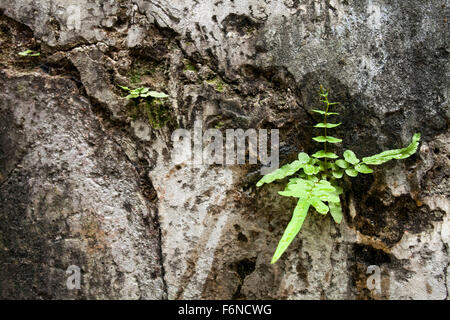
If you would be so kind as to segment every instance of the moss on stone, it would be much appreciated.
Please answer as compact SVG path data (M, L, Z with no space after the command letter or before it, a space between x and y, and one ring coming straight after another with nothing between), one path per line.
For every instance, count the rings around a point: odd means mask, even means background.
M190 60L186 59L184 61L184 66L185 66L184 70L187 71L191 71L196 72L198 71L196 67Z
M146 76L152 76L159 72L163 69L157 62L153 61L135 60L137 61L134 61L128 73L128 76L130 80L130 83L134 85L139 84L142 82L142 78Z
M224 127L225 126L225 122L221 121L220 121L214 126L216 129L220 129Z
M24 85L20 84L18 84L16 88L17 92L19 93L23 93L26 89L26 87Z
M173 118L171 111L169 107L165 102L160 99L153 99L149 102L146 102L146 110L149 123L153 128L158 129L165 127L168 123L172 122Z
M156 129L160 129L174 122L174 118L169 104L165 100L154 98L150 99L142 99L137 103L133 103L133 104L128 114L134 120L139 118L143 119L147 119L150 126Z
M222 79L221 79L217 76L214 77L214 78L206 80L207 83L214 86L215 90L219 92L223 92L225 88L225 84Z

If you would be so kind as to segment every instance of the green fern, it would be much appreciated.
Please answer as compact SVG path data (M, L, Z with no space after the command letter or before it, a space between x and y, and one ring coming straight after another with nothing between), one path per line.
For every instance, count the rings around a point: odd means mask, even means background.
M278 193L283 196L299 198L293 213L293 217L286 228L271 261L272 264L276 262L288 247L300 230L311 206L320 214L330 213L336 223L340 223L342 219L342 210L339 196L344 192L337 182L346 175L356 177L359 173L368 174L374 172L368 165L379 165L393 159L404 159L414 154L418 148L420 137L419 133L414 134L411 144L405 148L386 151L360 160L353 151L349 150L344 151L342 159L330 150L330 145L342 142L342 140L328 135L328 130L338 126L342 123L330 123L328 117L339 114L335 112L330 112L330 107L340 103L328 101L328 92L320 86L320 100L324 105L323 110L311 110L314 112L323 115L323 122L319 123L314 127L323 129L323 135L312 138L316 142L323 143L323 149L310 156L302 152L298 154L298 159L266 175L257 182L256 186L260 187L264 184L283 179L289 176L295 176L289 180L284 190Z
M120 88L124 90L129 92L129 93L126 97L127 99L144 98L149 98L147 97L154 98L166 98L169 96L168 95L162 92L152 91L148 88L146 87L140 87L135 89L131 89L125 86L121 86L119 85Z

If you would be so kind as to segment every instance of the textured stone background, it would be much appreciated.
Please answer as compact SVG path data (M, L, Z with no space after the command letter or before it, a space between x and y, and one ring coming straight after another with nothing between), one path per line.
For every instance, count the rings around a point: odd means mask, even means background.
M91 0L1 0L0 11L0 298L134 299L448 299L448 252L450 242L448 96L448 9L443 0L263 0L107 1ZM335 134L344 139L342 149L352 148L360 157L407 144L414 132L422 132L421 151L407 160L388 163L369 176L358 177L345 185L344 222L336 226L330 217L310 213L299 235L277 265L268 264L295 204L276 195L283 183L257 189L258 165L194 167L188 163L176 166L170 162L171 134L175 128L191 129L196 118L209 127L280 129L282 164L293 159L299 151L314 152L311 136L319 82L330 88L333 100L342 102L341 117L343 124ZM118 86L133 83L169 93L170 121L160 129L152 128L144 117L134 117ZM83 276L80 290L71 291L66 289L66 268L73 264L80 266ZM366 289L367 266L378 265L381 269L381 293ZM21 58L16 53L30 48L41 52L40 58Z

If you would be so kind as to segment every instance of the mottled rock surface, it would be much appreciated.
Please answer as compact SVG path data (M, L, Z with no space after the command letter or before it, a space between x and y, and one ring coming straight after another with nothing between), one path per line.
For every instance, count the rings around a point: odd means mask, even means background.
M387 2L379 0L191 1L124 0L120 1L4 0L0 4L0 265L0 298L12 298L257 299L448 299L448 252L450 242L448 96L448 10L443 1L400 0ZM277 195L284 182L256 189L260 165L196 166L189 162L176 166L171 160L171 134L175 128L193 129L194 120L202 120L204 128L280 129L280 159L283 164L293 159L299 151L315 152L311 139L319 83L331 89L331 99L341 102L341 125L335 134L345 140L338 150L353 149L360 157L406 145L414 132L422 132L420 151L409 159L386 164L371 174L345 182L344 221L336 226L330 217L310 212L298 237L276 265L268 264L289 219L295 203ZM151 122L141 107L126 100L119 86L146 86L170 95ZM81 290L66 289L67 267L78 264L82 272ZM380 267L381 291L367 289L368 266ZM39 57L22 58L16 54L29 48L41 52Z

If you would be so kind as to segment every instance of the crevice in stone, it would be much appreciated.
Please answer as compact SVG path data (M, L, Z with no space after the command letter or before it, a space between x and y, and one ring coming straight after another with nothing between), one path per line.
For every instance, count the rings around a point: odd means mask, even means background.
M157 225L159 246L157 247L159 248L158 253L160 261L161 271L161 277L163 284L164 298L168 300L168 286L166 280L166 274L164 264L164 256L162 250L162 231L161 224L159 218L159 211L156 207L154 220Z
M444 270L444 275L446 290L446 298L445 296L444 300L448 300L449 298L449 293L448 286L449 288L448 277L448 268L449 264L447 264L446 268Z
M154 214L151 224L152 223L153 228L158 231L157 232L159 246L158 247L158 254L160 265L160 274L163 285L164 297L166 300L168 297L168 287L165 278L164 256L162 250L162 231L158 208L156 205L152 207ZM157 194L152 182L151 181L147 170L141 171L141 168L137 167L136 166L136 170L140 178L140 187L147 200L151 203L157 202ZM149 223L148 218L146 222Z
M444 277L446 293L446 296L444 300L448 300L449 298L449 289L448 268L450 263L448 262L445 268L444 269ZM442 230L439 232L442 243L445 250L446 255L448 256L449 250L449 248L447 244L442 237Z
M157 202L157 194L149 177L148 172L148 166L140 166L130 159L120 144L111 134L110 136L111 140L118 146L129 163L134 167L136 174L139 178L139 186L143 195L148 203L147 207L155 213L152 221L152 227L156 230L158 239L158 253L160 269L160 274L163 286L164 298L167 299L168 295L168 289L165 277L164 258L162 250L162 233L157 206L155 205L150 208L150 204L154 204ZM128 123L113 118L112 113L107 107L93 97L86 95L86 96L90 101L93 111L97 116L103 125L105 120L109 125L109 129L122 131L120 130ZM144 218L147 224L149 223L148 219Z
M250 259L247 258L232 264L229 268L233 270L238 274L240 281L240 282L235 292L231 298L233 300L239 300L246 299L245 295L241 293L241 290L244 283L245 278L249 275L254 272L256 265L256 258L252 258Z
M137 164L132 160L131 160L121 146L114 137L110 135L111 139L120 149L127 160L134 168L136 173L139 178L139 186L143 195L148 202L153 204L158 201L157 194L149 177L148 170L149 166L141 166ZM93 108L93 112L99 117L110 125L110 129L121 131L124 125L129 125L125 122L113 118L112 113L107 107L93 97L86 96L90 101ZM162 251L162 233L157 206L153 206L154 215L152 225L157 232L158 240L158 254L160 262L160 268L161 278L163 285L164 298L167 298L168 294L168 287L165 278L164 257Z

